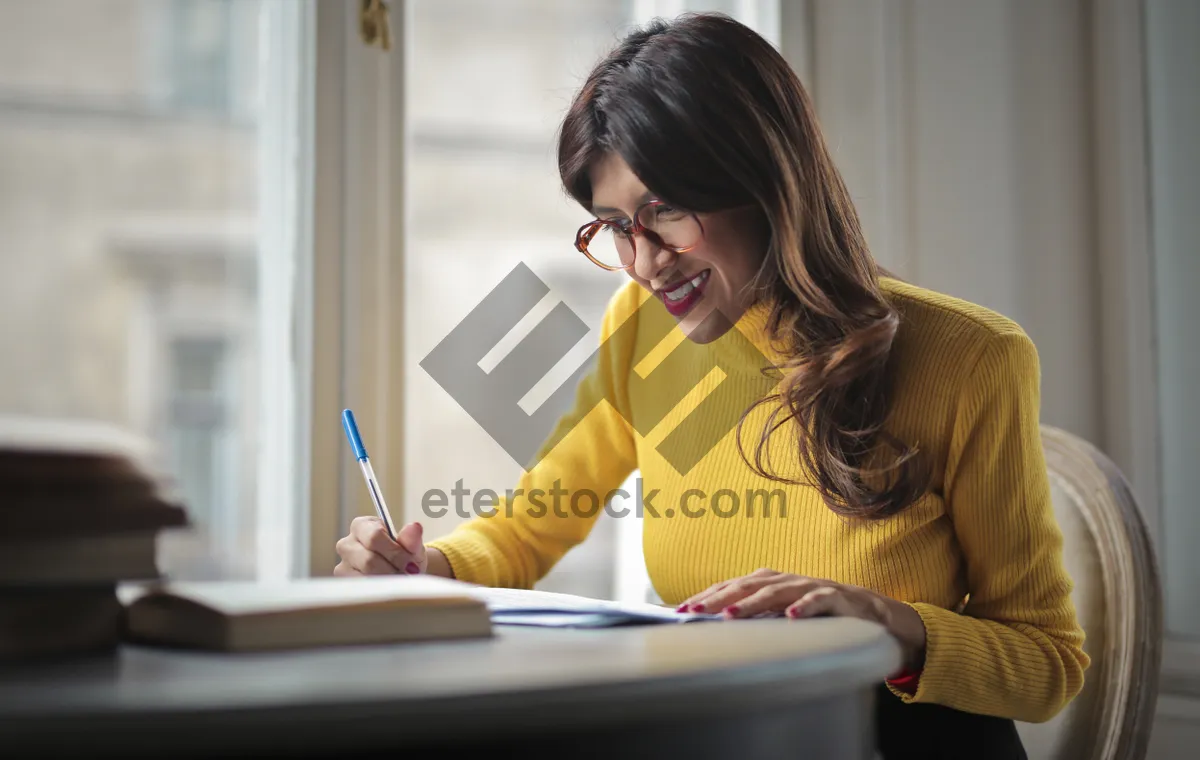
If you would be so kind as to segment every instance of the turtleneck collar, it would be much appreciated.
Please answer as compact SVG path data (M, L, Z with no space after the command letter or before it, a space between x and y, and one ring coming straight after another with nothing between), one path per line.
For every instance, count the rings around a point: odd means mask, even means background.
M768 302L760 301L747 309L733 327L744 336L759 352L772 361L777 363L782 356L778 348L772 345L768 331L768 324L772 309Z
M778 367L782 365L784 356L776 347L772 346L767 330L771 309L768 303L758 303L748 308L725 334L709 344L708 348L724 356L728 366L739 366L744 365L755 373L760 372L764 365L764 360Z

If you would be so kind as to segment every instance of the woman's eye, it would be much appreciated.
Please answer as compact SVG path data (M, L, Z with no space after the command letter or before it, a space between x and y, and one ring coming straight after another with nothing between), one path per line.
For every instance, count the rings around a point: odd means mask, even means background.
M661 219L668 220L672 220L680 218L686 214L686 212L665 204L661 204L656 207L656 216Z

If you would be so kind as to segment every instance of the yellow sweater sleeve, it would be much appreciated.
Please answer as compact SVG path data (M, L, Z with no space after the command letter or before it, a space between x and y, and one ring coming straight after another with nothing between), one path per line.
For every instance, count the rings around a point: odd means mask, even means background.
M616 330L629 319L635 319L639 302L635 282L621 288L610 302L601 326L600 343L593 367L579 382L572 408L559 421L514 489L506 494L489 512L465 522L443 538L427 542L427 546L440 550L446 557L457 579L492 587L532 588L570 548L587 538L606 500L635 469L637 460L633 429L628 423L627 381L633 349L634 329ZM616 498L628 502L628 497L617 494Z
M910 695L891 689L906 702L937 703L967 711L1038 723L1050 719L1080 691L1089 659L1082 649L1084 639L1070 595L1073 585L1062 564L1062 535L1052 511L1050 488L1039 431L1040 371L1035 346L1020 330L994 335L981 352L961 397L947 462L945 485L946 504L965 558L969 596L962 614L925 603L912 604L923 619L927 633L926 659L916 692Z

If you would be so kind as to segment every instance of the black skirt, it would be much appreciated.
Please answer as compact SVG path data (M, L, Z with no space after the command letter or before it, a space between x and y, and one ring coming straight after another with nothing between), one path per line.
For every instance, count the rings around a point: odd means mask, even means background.
M876 703L876 739L879 756L883 760L900 760L908 758L935 760L966 758L973 760L1027 760L1027 756L1013 720L964 712L935 704L906 704L883 685L879 685Z

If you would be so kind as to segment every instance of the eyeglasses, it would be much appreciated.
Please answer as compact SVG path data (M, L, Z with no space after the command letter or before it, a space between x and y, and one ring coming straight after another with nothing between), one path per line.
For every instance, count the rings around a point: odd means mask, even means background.
M652 200L637 208L632 222L596 219L581 226L576 236L575 247L597 265L609 271L627 270L634 265L637 249L636 238L639 234L654 247L670 250L675 253L684 253L694 248L703 239L704 231L699 218L693 213L677 209L662 201Z

